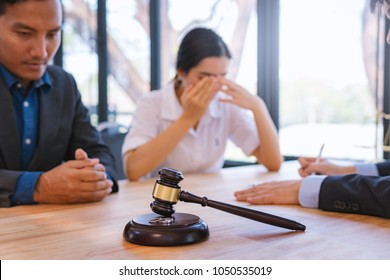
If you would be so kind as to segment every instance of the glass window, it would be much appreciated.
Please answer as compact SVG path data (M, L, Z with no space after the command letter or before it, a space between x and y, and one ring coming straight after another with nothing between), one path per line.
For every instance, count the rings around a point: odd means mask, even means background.
M149 22L148 1L127 1L107 0L106 6L107 10L107 44L109 61L108 94L108 101L109 121L115 121L126 126L130 124L136 101L138 97L148 91L150 79ZM73 74L79 86L83 101L90 109L93 123L97 125L98 83L98 58L96 52L97 1L89 0L68 1L64 1L66 17L64 28L64 69Z
M347 159L376 160L382 147L378 143L378 139L382 139L382 133L378 127L377 111L380 107L377 89L378 87L375 69L377 69L377 42L378 26L377 18L369 12L367 5L369 1L361 0L331 0L327 1L311 0L280 0L280 138L282 153L288 156L298 156L303 155L316 156L322 144L326 144L323 155L329 158Z
M83 99L84 104L90 109L93 123L96 124L97 120L96 110L98 102L97 83L98 59L95 49L95 45L94 40L95 36L96 16L96 1L77 1L81 3L75 3L75 1L63 1L65 12L65 20L63 30L63 65L64 69L72 74L76 80Z
M128 126L131 122L131 116L134 111L136 100L143 94L149 91L150 86L150 46L149 23L149 1L129 1L107 0L107 16L108 48L110 63L110 70L108 96L110 111L115 111L115 121Z

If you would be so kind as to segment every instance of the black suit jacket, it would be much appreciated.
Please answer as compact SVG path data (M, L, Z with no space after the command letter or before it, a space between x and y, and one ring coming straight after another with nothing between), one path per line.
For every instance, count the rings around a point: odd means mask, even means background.
M75 150L80 147L87 152L90 158L99 158L101 162L115 181L116 175L114 168L114 159L96 129L91 125L88 112L83 104L74 78L57 66L48 66L47 71L53 83L52 88L48 93L39 93L39 122L38 145L30 165L26 170L22 170L20 160L21 148L20 139L12 97L0 76L0 207L10 207L10 196L14 193L17 179L25 171L48 171L68 160L74 159ZM114 182L113 191L118 191L118 184Z
M328 176L323 182L321 186L319 198L319 208L324 210L342 212L363 214L390 218L390 160L382 163L377 164L378 171L380 176L349 175L341 176Z

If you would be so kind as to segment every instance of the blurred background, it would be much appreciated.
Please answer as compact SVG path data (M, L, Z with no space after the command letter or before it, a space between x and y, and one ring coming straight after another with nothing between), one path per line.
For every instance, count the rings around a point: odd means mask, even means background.
M264 99L278 129L282 152L286 159L293 159L300 155L317 156L321 145L325 143L323 157L346 160L378 161L388 157L387 149L388 141L386 133L388 125L389 100L390 92L382 77L390 77L386 58L385 29L387 23L383 16L371 13L368 5L370 0L131 0L63 0L65 15L63 43L54 61L76 77L84 102L89 107L94 125L117 125L123 134L131 125L132 115L139 97L167 83L174 77L176 53L183 33L196 26L205 26L213 29L223 37L233 54L228 76L246 88L253 94L258 94ZM226 159L243 163L255 161L245 156L231 144L226 153Z

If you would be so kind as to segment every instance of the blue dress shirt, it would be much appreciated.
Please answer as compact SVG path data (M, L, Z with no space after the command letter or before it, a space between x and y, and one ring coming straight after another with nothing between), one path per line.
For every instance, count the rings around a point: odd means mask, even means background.
M20 161L22 170L27 170L33 157L37 146L39 126L39 93L46 94L51 90L52 83L47 73L44 73L41 79L33 82L31 86L27 91L14 75L7 70L3 65L0 65L0 73L12 97L15 113L17 120L17 124L20 137L21 151ZM42 172L32 172L26 171L19 177L17 181L14 195L10 198L13 205L18 204L34 204L33 196L34 188L38 179Z

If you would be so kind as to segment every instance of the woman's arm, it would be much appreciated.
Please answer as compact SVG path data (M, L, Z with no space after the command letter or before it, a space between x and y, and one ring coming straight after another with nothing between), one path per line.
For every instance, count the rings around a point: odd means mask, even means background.
M256 96L253 105L257 104L251 110L253 113L261 145L252 153L257 158L258 162L262 163L268 170L272 171L276 171L280 169L283 160L280 151L279 143L278 138L277 131L270 116L266 106L262 99Z
M193 120L184 116L182 116L177 120L167 129L160 134L155 138L133 150L127 152L124 156L124 160L125 168L128 179L134 181L145 175L155 168L164 161L176 146L184 137L188 131L194 124Z
M127 152L124 156L124 163L127 176L131 180L137 180L154 169L165 160L172 151L192 127L196 128L197 124L206 111L210 102L214 96L218 89L217 83L214 78L205 77L197 83L186 88L181 96L180 100L183 108L183 114L169 127L155 138L133 150Z
M231 99L221 99L221 101L231 103L248 110L252 111L257 128L260 145L253 151L252 155L255 156L258 162L263 164L268 170L273 171L279 170L282 162L282 157L280 151L277 131L270 116L267 108L263 100L257 96L251 94L246 90L240 86L229 80L221 77L219 80L222 85L222 91L229 95Z

